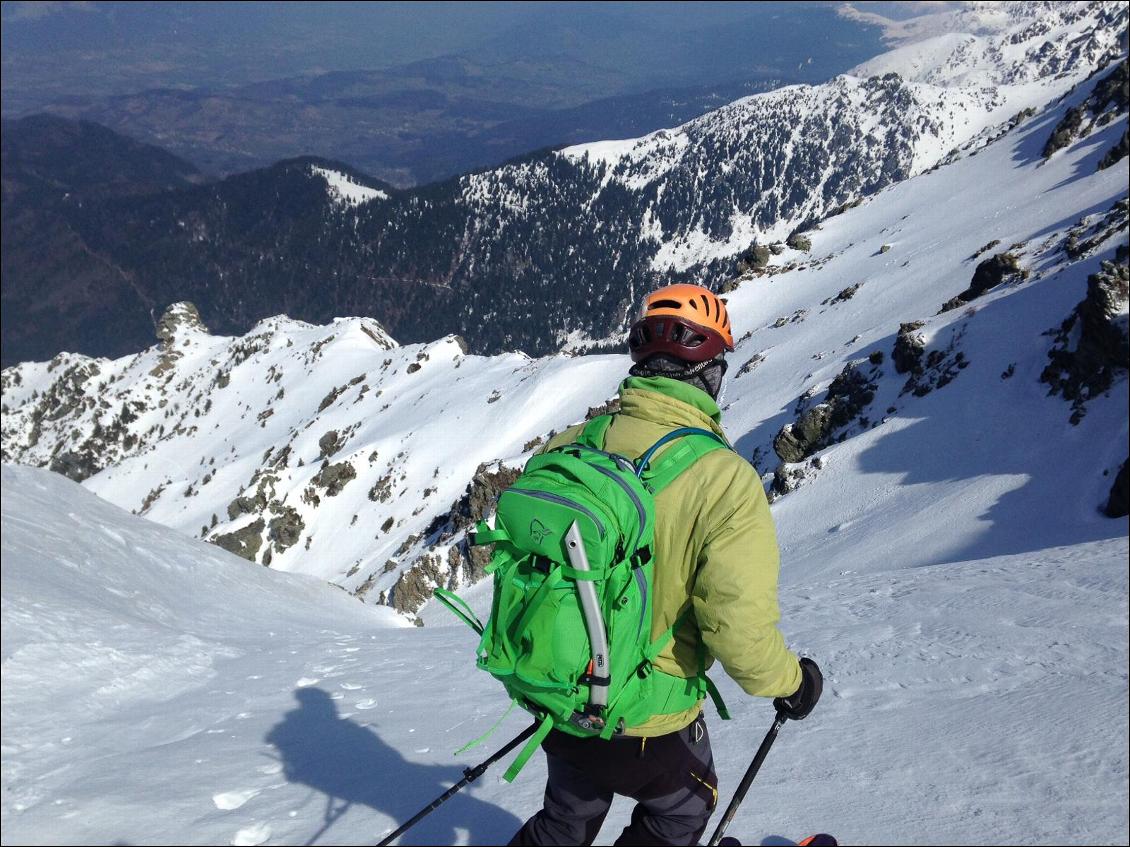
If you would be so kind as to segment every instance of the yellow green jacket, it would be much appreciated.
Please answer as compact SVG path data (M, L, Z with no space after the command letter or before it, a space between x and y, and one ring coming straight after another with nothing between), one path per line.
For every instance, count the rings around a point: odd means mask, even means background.
M767 697L788 696L795 692L802 681L797 657L788 650L776 625L780 617L777 597L779 554L774 525L760 479L751 465L732 450L714 450L704 455L656 496L655 564L652 639L670 628L690 603L693 609L654 663L658 672L691 679L698 673L700 643L705 645L708 669L716 658L727 672L748 694ZM694 427L712 430L724 438L718 406L704 391L671 378L629 378L620 386L620 414L615 416L606 436L604 449L635 459L673 428ZM672 714L659 714L644 723L627 729L628 735L656 736L679 730L692 722L702 708L701 704ZM554 437L543 449L550 449L574 442L582 427L577 425Z

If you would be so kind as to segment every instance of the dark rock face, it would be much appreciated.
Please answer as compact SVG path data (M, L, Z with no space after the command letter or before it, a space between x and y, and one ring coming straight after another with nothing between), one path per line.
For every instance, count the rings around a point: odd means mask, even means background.
M1130 281L1130 265L1104 261L1099 272L1089 276L1087 294L1061 326L1054 347L1048 354L1051 361L1041 375L1041 381L1050 386L1049 394L1060 394L1072 402L1072 423L1078 423L1085 414L1086 401L1110 388L1116 378L1130 369L1130 345L1126 318L1122 311L1128 299L1128 285ZM1070 350L1070 335L1078 326L1078 344Z
M1105 512L1108 517L1117 518L1127 516L1130 511L1130 465L1129 458L1121 467L1112 486Z
M773 449L784 463L800 462L834 442L836 433L860 417L862 413L874 398L877 380L882 373L873 365L866 374L859 365L850 362L833 381L823 402L804 411L795 423L784 426L774 440ZM861 423L868 423L864 418Z
M1097 167L1100 170L1108 168L1125 159L1130 152L1130 130L1124 130L1123 134L1118 142L1112 147L1107 152L1099 163Z
M349 462L341 462L333 464L325 464L312 481L315 486L325 489L325 495L331 497L340 493L349 482L356 478L356 471Z
M53 458L49 466L49 470L60 474L76 482L81 482L90 477L102 469L93 455L87 453L75 451L66 451Z
M1085 101L1068 110L1054 130L1045 145L1042 154L1045 159L1096 129L1107 124L1117 115L1127 112L1130 95L1130 73L1125 58L1109 73L1097 82Z
M823 466L823 463L819 457L814 457L801 465L791 465L781 464L775 469L773 478L766 493L768 502L772 503L801 487L805 482L810 481Z
M1006 252L996 254L978 264L969 287L956 297L946 302L942 307L939 314L964 305L980 297L990 290L1003 282L1027 278L1028 272L1020 267L1019 256Z
M465 536L452 545L453 539L493 513L500 495L522 472L520 468L484 464L479 466L464 494L446 513L437 517L426 531L430 551L421 556L414 565L401 575L389 593L388 602L402 612L414 613L431 597L435 586L453 587L482 579L493 552L493 545L473 546ZM440 550L447 545L446 560Z
M258 519L247 526L233 532L214 537L211 542L224 549L250 561L255 562L263 541L262 534L266 524L262 518Z
M921 373L923 368L922 361L925 348L925 341L918 332L925 324L921 321L901 323L892 353L892 358L897 374L914 374Z
M274 544L277 552L281 552L297 543L300 539L305 525L298 511L294 507L287 506L283 508L282 513L271 519L268 525L268 540Z
M327 458L332 456L340 450L344 443L345 439L341 436L337 430L329 430L320 438L318 443L321 455Z

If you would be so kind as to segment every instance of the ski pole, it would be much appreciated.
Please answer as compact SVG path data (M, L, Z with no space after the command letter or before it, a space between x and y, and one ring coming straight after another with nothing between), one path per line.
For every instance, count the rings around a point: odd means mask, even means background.
M464 769L464 778L455 784L426 807L397 829L379 842L378 847L384 847L388 845L464 787L480 777L494 762L503 757L513 749L532 736L539 726L535 723L521 733L493 755L475 767Z
M726 829L730 824L775 740L780 729L788 719L778 711L774 722L761 744L754 758L742 779L723 817L708 843L708 847L714 847L720 843Z

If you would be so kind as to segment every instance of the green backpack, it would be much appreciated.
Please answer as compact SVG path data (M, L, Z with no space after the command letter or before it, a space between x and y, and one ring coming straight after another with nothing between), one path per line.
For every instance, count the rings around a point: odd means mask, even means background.
M519 477L499 498L494 528L480 522L473 543L496 545L486 572L494 579L493 607L485 627L460 597L438 588L435 596L480 635L476 665L502 682L513 701L539 718L539 727L503 778L511 782L552 728L577 736L598 736L606 739L657 714L675 713L691 707L710 693L724 718L729 717L705 671L705 649L701 650L699 676L690 680L653 672L653 662L690 610L652 641L653 542L655 526L654 496L705 453L730 447L717 433L697 428L679 428L663 436L636 461L602 450L611 415L590 420L574 443L532 457ZM678 438L678 442L652 463L655 452Z

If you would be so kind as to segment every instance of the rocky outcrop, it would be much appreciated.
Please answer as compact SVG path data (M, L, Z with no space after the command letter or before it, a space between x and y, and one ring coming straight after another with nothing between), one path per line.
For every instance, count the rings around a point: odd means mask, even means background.
M738 259L737 268L739 274L744 274L751 271L758 271L763 269L768 266L772 254L768 246L755 244L742 254Z
M1061 325L1054 345L1048 354L1050 363L1041 374L1041 381L1049 385L1049 394L1059 394L1072 403L1072 423L1078 423L1086 413L1086 401L1109 389L1115 379L1126 373L1130 365L1130 344L1128 340L1127 311L1130 265L1104 261L1099 272L1088 276L1086 296ZM1073 337L1078 338L1073 349L1071 345Z
M773 447L779 458L788 465L797 463L846 436L841 431L854 421L865 427L871 422L861 415L874 398L878 380L882 372L873 364L865 371L861 363L849 363L832 382L823 401L801 413L796 421L783 427L774 440Z
M250 524L233 532L219 535L211 539L212 543L234 554L255 563L263 541L262 534L266 524L261 517Z
M864 282L860 282L842 289L835 297L826 298L820 305L832 306L845 301L852 299L862 286Z
M809 252L812 248L812 243L809 237L798 232L794 232L787 237L786 245L792 249L804 252Z
M909 394L918 397L922 397L948 384L971 363L959 347L965 332L965 324L958 324L955 328L949 342L945 348L928 349L924 339L915 331L921 325L903 324L900 330L900 339L903 335L902 328L909 328L902 346L897 339L892 356L896 361L896 371L910 373L898 396Z
M415 565L401 574L385 599L388 604L404 614L414 614L432 597L435 588L447 585L447 569L443 567L443 558L437 554L426 554L418 559Z
M1027 278L1028 272L1021 267L1019 257L1012 253L1005 252L996 254L978 264L969 287L960 294L945 303L940 309L939 314L958 308L982 296L993 288L1007 281L1019 281Z
M150 373L154 376L159 376L171 370L175 361L184 355L180 349L194 333L207 334L208 330L203 321L196 306L188 300L170 304L156 325L156 336L158 340L160 353L158 363Z
M1106 152L1096 167L1100 170L1104 170L1116 164L1126 158L1130 151L1130 130L1124 130L1120 140Z
M802 464L781 464L775 469L774 474L766 493L767 500L770 504L798 489L805 483L813 479L824 466L823 460L817 455Z
M271 519L268 525L268 540L273 543L276 552L282 552L297 543L300 539L305 526L300 514L296 509L290 506L282 507L281 513Z
M1111 518L1126 517L1130 512L1130 473L1128 469L1130 465L1130 458L1121 467L1112 486L1104 513Z
M1119 115L1127 112L1130 83L1126 59L1123 59L1111 72L1097 82L1085 101L1069 109L1054 129L1043 149L1042 155L1045 160L1058 151L1085 137L1095 130L1108 124Z
M340 493L349 482L356 478L357 474L355 468L347 461L331 464L325 463L313 480L313 486L325 489L324 493L328 497L333 497Z
M925 325L922 321L901 323L892 352L892 358L897 374L917 374L922 372L925 346L925 340L919 332Z

